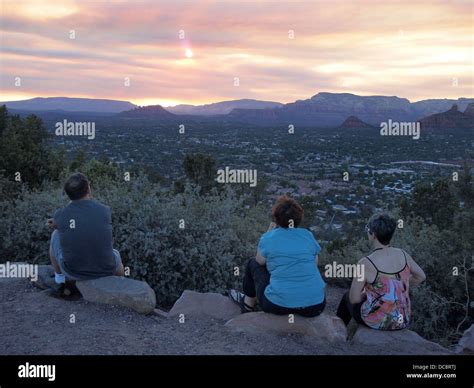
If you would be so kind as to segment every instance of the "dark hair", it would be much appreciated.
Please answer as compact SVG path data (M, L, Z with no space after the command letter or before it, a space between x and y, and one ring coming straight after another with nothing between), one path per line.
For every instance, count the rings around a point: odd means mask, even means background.
M380 243L387 246L390 242L396 229L396 220L386 213L379 213L373 215L369 220L367 226L370 233L374 234L377 239Z
M81 173L73 173L67 180L64 186L64 190L68 196L72 200L78 200L86 196L88 192L89 188L89 183L87 177Z
M295 200L286 196L283 196L278 198L272 210L272 216L275 223L279 226L287 229L290 225L290 221L293 221L291 227L298 227L302 220L303 219L304 211L300 204Z

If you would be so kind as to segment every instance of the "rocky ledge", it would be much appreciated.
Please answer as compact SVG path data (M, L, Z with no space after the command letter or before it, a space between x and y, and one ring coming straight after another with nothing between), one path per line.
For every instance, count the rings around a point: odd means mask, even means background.
M152 313L168 320L204 322L208 320L221 325L230 332L245 334L250 336L261 335L292 336L296 335L308 341L324 342L330 344L342 344L355 348L373 348L379 354L474 354L474 328L467 329L458 346L453 351L427 340L410 330L394 331L379 331L356 325L347 330L342 321L331 312L332 308L328 308L320 316L313 318L305 318L297 315L281 316L259 312L240 314L240 308L227 297L216 293L201 293L186 289L168 313L156 308L156 294L146 282L120 277L112 276L98 279L76 282L77 287L86 301L127 307L142 314ZM33 283L39 288L45 289L54 285L54 272L51 266L40 266L37 280Z

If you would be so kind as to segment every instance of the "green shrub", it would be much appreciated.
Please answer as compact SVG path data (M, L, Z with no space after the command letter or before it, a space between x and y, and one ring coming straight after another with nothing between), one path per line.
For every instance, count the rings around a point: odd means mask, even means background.
M160 304L167 306L173 303L180 295L184 289L221 292L241 281L241 277L234 276L234 267L240 267L255 252L257 240L255 227L244 230L237 227L243 216L239 202L230 191L217 195L200 196L198 188L187 186L184 193L172 195L167 191L162 191L150 186L144 194L142 189L124 193L118 197L107 190L101 195L105 202L113 206L114 232L117 246L124 258L124 263L131 268L131 276L146 280L155 290ZM251 223L252 214L248 213L245 219L245 223Z
M244 263L255 254L258 241L268 224L268 209L247 205L246 197L239 197L230 189L212 189L204 195L198 186L184 185L179 192L163 188L149 180L146 175L134 174L129 182L125 181L121 172L113 165L91 160L81 167L93 183L92 191L95 198L111 207L113 224L114 245L121 253L124 264L130 268L130 277L146 280L155 290L159 306L169 307L180 295L184 289L223 292L229 287L241 285ZM468 311L469 294L472 290L473 282L464 266L471 266L473 213L466 211L453 217L453 228L440 230L435 224L428 225L419 217L406 217L403 229L397 230L391 245L405 249L426 272L427 280L421 287L412 289L413 315L412 329L424 337L446 345L458 338L461 332L473 322L472 311ZM68 199L62 192L62 185L58 183L43 183L42 191L30 191L23 186L3 179L0 194L0 212L2 219L0 226L0 262L17 261L49 263L48 248L50 232L45 226L46 218L51 217L56 209L67 204ZM323 249L319 258L320 271L324 274L324 265L333 263L355 263L370 251L362 232L360 239L334 242ZM326 280L349 288L350 279ZM240 267L240 276L234 276L234 267ZM458 276L453 275L453 267L458 268Z
M53 215L56 208L66 204L66 199L62 195L60 190L49 189L40 192L34 191L25 191L15 198L10 200L4 199L0 201L0 214L2 214L2 221L0 225L0 262L13 261L24 261L34 263L46 263L49 261L48 248L48 244L50 233L46 226L46 220Z
M112 207L114 245L121 253L124 265L130 267L130 277L146 280L155 290L159 304L166 307L175 302L185 288L203 291L224 292L227 288L241 283L243 262L255 255L258 239L267 225L265 214L260 208L245 208L231 190L201 195L198 187L188 185L182 194L174 194L151 183L143 176L136 176L129 182L121 180L95 179L96 184L92 188L94 198ZM49 263L48 246L50 232L45 226L46 219L52 215L55 209L66 204L69 200L63 195L61 185L50 185L40 192L28 191L15 200L0 201L0 210L4 216L0 229L3 238L0 247L0 260L23 261L42 263ZM234 267L240 267L240 276L234 276ZM180 221L184 220L184 229L180 228Z

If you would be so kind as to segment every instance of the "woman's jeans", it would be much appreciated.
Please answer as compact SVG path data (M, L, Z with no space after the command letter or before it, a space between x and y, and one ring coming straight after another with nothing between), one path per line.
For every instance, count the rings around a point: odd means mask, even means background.
M243 284L243 291L245 295L252 298L256 297L261 309L265 312L280 315L297 314L306 317L314 317L320 314L324 309L326 302L325 300L319 304L311 306L299 308L289 308L276 305L266 298L264 293L266 288L270 282L270 274L265 266L260 265L255 259L250 259L247 264Z
M361 303L352 304L349 299L349 291L347 291L342 298L339 305L336 315L343 320L346 326L347 326L353 317L358 324L366 325L361 316L361 307L364 301L360 302Z

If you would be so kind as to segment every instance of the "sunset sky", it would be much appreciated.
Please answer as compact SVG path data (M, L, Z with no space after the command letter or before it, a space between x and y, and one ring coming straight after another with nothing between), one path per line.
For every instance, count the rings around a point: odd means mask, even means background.
M308 98L319 92L348 92L363 95L395 95L411 99L474 97L473 1L287 1L104 1L100 0L20 1L1 0L0 78L1 101L58 96L100 98L127 100L141 105L160 104L167 106L181 103L200 104L242 98L287 102ZM17 77L21 78L21 85L16 86Z

